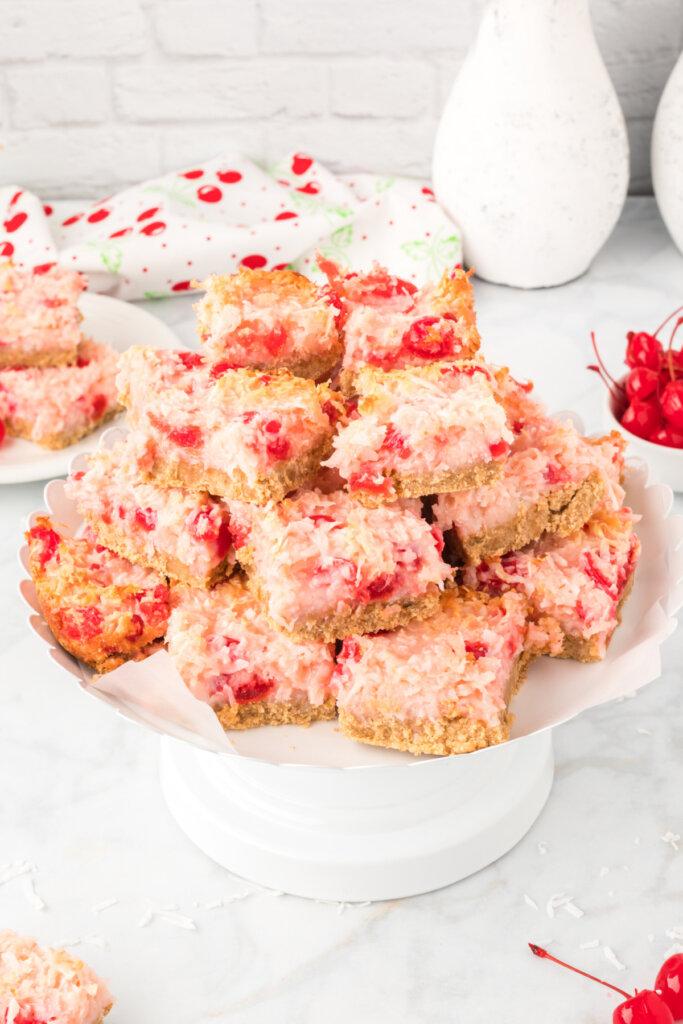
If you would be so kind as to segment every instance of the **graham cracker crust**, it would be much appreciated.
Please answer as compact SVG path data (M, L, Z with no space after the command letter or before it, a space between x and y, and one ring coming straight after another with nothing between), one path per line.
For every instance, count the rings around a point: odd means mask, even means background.
M564 632L562 651L553 657L576 660L585 663L600 661L604 656L599 653L597 642L594 638L586 638ZM635 570L631 575L617 606L617 619L614 629L607 640L607 648L608 648L615 631L621 624L623 607L631 592L633 587L635 575Z
M487 463L482 463L437 475L426 474L421 476L403 477L390 474L395 492L389 496L378 495L360 490L349 490L350 496L367 507L377 507L386 503L392 503L398 498L420 497L433 494L458 491L486 485L495 482L502 474L502 462L491 461Z
M0 367L24 366L29 367L53 367L76 364L78 356L78 348L75 344L73 349L67 351L53 352L42 350L29 354L17 349L3 348L0 352Z
M178 582L204 589L208 589L228 575L234 566L229 566L227 554L208 576L200 577L193 574L190 567L177 558L157 550L152 556L140 551L135 546L128 543L128 538L113 526L103 523L101 519L91 514L86 514L85 518L96 534L103 545L132 562L139 565L154 569Z
M435 584L430 584L431 590L417 598L405 598L395 601L373 601L346 612L331 615L321 619L312 615L299 621L289 630L273 620L268 614L268 604L267 591L258 576L250 573L248 560L240 553L245 549L240 549L238 555L247 571L247 586L259 602L270 623L277 629L296 639L330 642L355 634L372 633L395 629L415 619L423 619L435 614L439 607L440 592Z
M329 379L342 356L343 350L341 343L335 342L327 352L291 358L284 357L273 362L262 363L258 362L249 363L247 368L266 372L279 369L288 369L294 376L319 382Z
M9 436L33 442L46 449L53 450L66 448L92 433L102 425L110 420L122 411L121 406L108 411L99 421L86 424L72 431L59 434L47 435L39 439L32 435L33 425L27 421L8 419L5 423L6 432Z
M276 464L269 475L258 478L254 484L248 484L244 473L237 468L231 475L224 471L183 462L163 462L155 460L147 474L148 479L166 486L179 486L188 489L205 490L216 496L226 497L259 505L264 505L271 501L280 501L291 491L303 485L319 471L321 462L332 452L332 435L328 435L309 452L295 459Z
M373 745L406 751L416 754L454 755L469 752L505 742L508 738L514 717L507 709L501 712L498 724L491 727L478 720L456 715L452 717L442 716L437 722L427 719L401 720L393 716L375 716L367 721L362 721L340 707L339 720L342 734L352 739ZM526 675L527 668L532 656L523 651L514 663L506 691L506 705L519 689Z
M314 705L305 700L286 702L271 702L263 700L214 709L220 723L225 730L236 729L242 730L267 725L276 725L295 724L305 727L318 720L330 720L336 718L336 703L334 697L328 697L321 705Z
M452 564L467 564L476 565L487 558L498 558L511 551L519 550L548 532L564 537L580 529L591 516L604 494L604 484L599 474L594 472L578 485L571 484L555 489L532 506L519 512L515 518L491 530L463 538L458 535L456 528L445 531L446 552Z

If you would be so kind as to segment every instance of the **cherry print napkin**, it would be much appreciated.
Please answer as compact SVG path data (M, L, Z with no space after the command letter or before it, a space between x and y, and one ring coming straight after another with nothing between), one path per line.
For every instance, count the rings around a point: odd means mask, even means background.
M397 275L420 284L461 262L460 230L439 207L430 188L417 180L364 174L337 176L306 154L296 152L266 171L241 155L219 157L184 171L174 172L127 189L62 218L30 192L13 185L0 189L0 257L12 258L19 267L45 267L54 263L87 273L91 289L126 299L161 298L188 291L191 282L215 272L233 272L241 267L276 269L290 266L307 273L314 272L314 248L345 265L366 269L376 259Z

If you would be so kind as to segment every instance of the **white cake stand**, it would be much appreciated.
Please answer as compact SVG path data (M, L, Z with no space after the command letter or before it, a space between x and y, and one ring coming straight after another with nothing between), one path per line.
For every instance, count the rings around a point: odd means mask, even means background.
M161 783L167 805L183 832L211 859L248 880L279 891L322 900L355 901L394 899L434 890L466 877L501 857L525 835L545 805L553 781L552 733L548 730L486 751L486 756L437 758L408 766L337 769L273 764L201 750L165 736L161 748Z

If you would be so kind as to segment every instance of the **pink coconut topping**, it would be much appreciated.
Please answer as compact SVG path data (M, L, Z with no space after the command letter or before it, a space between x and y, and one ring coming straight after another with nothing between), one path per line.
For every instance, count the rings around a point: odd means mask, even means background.
M35 940L6 929L0 931L0 1021L4 1024L96 1024L112 1005L113 1001L106 985L88 965L63 950L41 946Z
M295 377L286 370L263 373L208 363L197 353L134 347L124 353L117 382L131 425L149 440L152 459L175 460L180 453L187 461L231 474L241 473L250 484L278 463L304 456L331 436L337 419L343 412L343 402L325 385Z
M321 705L331 694L331 683L334 667L334 645L313 641L294 641L270 624L256 601L239 581L234 578L208 591L175 586L172 591L172 609L167 635L168 650L178 671L193 694L215 707L249 703L256 700L283 702L304 698L314 705Z
M367 273L349 273L317 253L317 264L328 278L331 290L341 305L345 351L342 369L355 373L362 365L367 364L387 370L428 363L438 360L452 360L472 357L480 347L469 275L456 268L451 273L445 272L439 282L427 284L418 290L415 285L395 277L377 264Z
M8 262L0 264L0 354L3 348L10 347L29 356L39 352L50 352L56 355L74 353L80 339L80 324L82 317L77 305L78 300L87 283L83 274L54 267L42 272L20 272Z
M150 558L161 552L182 563L197 578L207 577L227 556L229 565L234 565L235 557L229 525L229 514L226 504L202 491L190 491L176 487L165 487L141 481L141 459L144 463L145 452L136 441L134 434L125 441L118 442L111 450L101 451L90 456L88 470L73 474L67 481L65 493L76 501L79 511L95 524L99 521L120 531L131 547Z
M639 518L626 507L616 511L600 511L580 530L565 539L549 535L524 549L464 570L464 580L470 586L482 586L492 593L513 589L527 597L535 619L552 618L567 634L597 641L600 656L604 656L608 640L617 623L617 606L636 567L640 553L640 543L632 528ZM551 632L551 653L556 654L561 650L562 636Z
M412 500L372 509L362 506L343 493L322 494L318 491L302 491L294 498L262 508L230 501L238 558L244 557L257 576L267 599L268 613L275 623L291 630L307 618L348 612L359 604L416 597L442 585L452 571L441 559L442 537L420 518L420 501Z
M407 477L436 476L503 459L513 438L506 424L505 411L495 398L491 371L482 363L464 363L437 365L387 373L366 366L355 378L359 394L358 413L335 437L333 454L325 464L337 469L348 482L351 490L368 490L387 495L393 492L392 476Z
M343 643L336 676L338 706L363 721L379 716L418 721L460 716L495 726L506 705L507 689L514 661L522 651L525 633L525 600L517 594L509 593L498 600L481 600L479 596L448 591L443 595L441 610L432 618L412 623L391 633L349 637Z
M85 339L78 345L78 364L70 366L40 367L14 367L0 370L0 418L10 424L31 424L31 439L39 443L44 439L80 431L85 425L99 422L106 414L117 407L117 396L115 382L119 357L118 353L106 345Z
M212 359L225 359L237 366L275 366L291 359L328 353L334 345L341 354L337 324L338 310L325 292L302 275L289 271L243 270L233 275L212 275L203 284L206 294L197 305L198 329L203 347Z
M618 508L623 500L624 492L619 481L623 468L623 440L617 432L598 440L584 439L570 422L558 423L548 418L527 421L514 439L512 450L503 467L502 478L488 485L454 493L440 494L433 508L435 518L441 530L455 529L461 538L477 535L502 525L530 508L551 492L567 485L578 485L594 473L598 473L604 484L604 505L609 508Z

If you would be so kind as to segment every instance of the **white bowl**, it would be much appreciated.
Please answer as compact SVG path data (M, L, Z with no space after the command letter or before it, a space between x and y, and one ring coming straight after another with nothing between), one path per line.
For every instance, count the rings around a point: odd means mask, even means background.
M603 422L607 430L618 429L623 433L628 443L628 455L642 458L652 469L656 475L662 482L666 483L676 492L683 492L683 450L653 443L640 438L623 427L615 414L616 403L610 392L606 392L603 414Z

